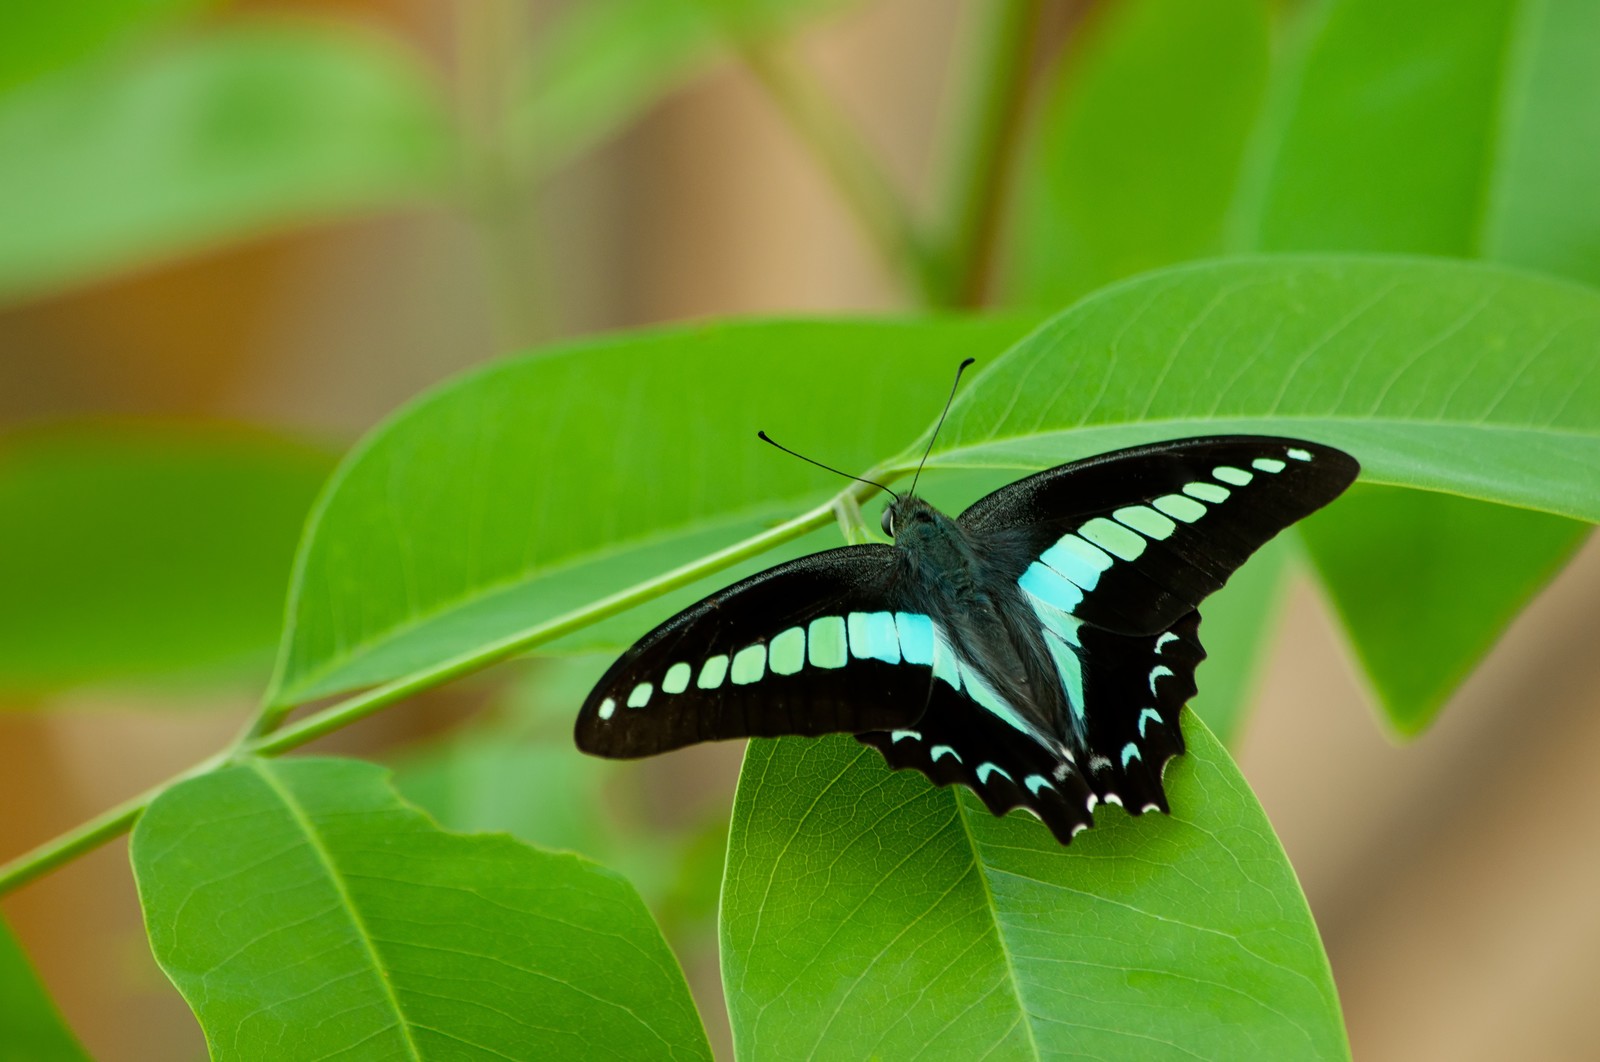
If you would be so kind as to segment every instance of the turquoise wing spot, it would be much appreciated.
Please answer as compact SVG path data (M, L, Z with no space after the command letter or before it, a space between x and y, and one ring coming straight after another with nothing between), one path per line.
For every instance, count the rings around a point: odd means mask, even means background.
M1078 531L1079 535L1115 556L1127 561L1135 560L1143 553L1148 540L1133 531L1109 519L1098 517L1085 523Z
M932 665L933 674L936 678L941 679L956 690L960 689L960 677L959 660L953 648L941 630L936 629Z
M598 709L598 717L603 720L610 719L613 715L617 706L616 701L612 698L608 697L603 700Z
M1086 591L1092 591L1097 584L1099 575L1110 568L1115 563L1110 555L1076 535L1067 534L1040 555L1040 561Z
M1281 472L1286 466L1285 462L1271 458L1257 458L1252 463L1252 467L1258 470L1274 474Z
M1048 627L1045 631L1045 641L1054 662L1066 696L1074 714L1081 723L1085 717L1083 681L1081 660L1075 650Z
M894 616L899 647L906 664L931 665L934 657L934 630L931 618L923 614L896 612Z
M1161 722L1161 716L1157 711L1151 708L1145 708L1141 712L1138 722L1139 735L1142 739L1146 736L1146 726L1148 721L1154 721L1159 725Z
M962 762L960 755L952 748L946 745L937 745L930 750L931 760L936 763L943 755L948 755L955 759L958 763Z
M920 740L922 736L919 731L909 730L896 730L891 732L891 739L892 743L897 743L902 740Z
M759 681L765 673L767 649L764 644L757 643L746 647L733 656L731 668L731 679L735 685L748 685Z
M1224 501L1230 496L1230 492L1225 488L1214 484L1202 482L1189 483L1183 487L1183 493L1200 500L1216 504Z
M1155 499L1151 504L1157 510L1177 520L1187 523L1193 523L1205 515L1206 509L1204 505L1192 498L1174 494L1168 494Z
M1083 591L1052 568L1038 562L1032 562L1018 581L1018 585L1031 596L1065 612L1071 612L1083 599Z
M1297 461L1308 462L1313 458L1310 452L1300 448L1292 448L1287 451L1287 456Z
M1043 628L1056 634L1068 644L1075 647L1081 645L1078 632L1083 622L1071 614L1062 611L1035 598L1029 601Z
M798 626L784 630L772 639L768 648L768 665L775 674L790 675L797 673L803 668L806 654L805 639L805 631Z
M1162 633L1157 639L1154 648L1156 653L1160 653L1164 645L1170 642L1178 640L1178 636L1170 631Z
M626 703L629 708L641 708L647 705L653 690L652 683L644 682L638 684L630 693Z
M716 689L722 684L726 677L729 665L729 657L725 654L718 654L707 659L703 664L696 685L702 689Z
M846 637L846 622L843 616L827 616L817 618L810 623L808 631L808 659L812 666L827 669L842 668L848 661L848 651Z
M987 762L980 765L976 771L979 783L983 784L987 782L989 776L993 774L998 774L1005 778L1009 781L1013 781L1012 776L1002 768L992 763Z
M900 663L900 649L895 627L893 614L888 612L851 612L848 617L847 627L850 651L857 659L878 659L891 664Z
M1131 506L1116 510L1112 515L1118 522L1154 540L1166 540L1176 529L1175 523L1155 510L1146 506Z
M1026 776L1025 784L1031 794L1037 796L1040 790L1045 788L1056 789L1043 775L1034 774Z
M687 687L691 678L693 669L688 663L678 662L670 667L663 678L661 687L664 693L677 694L683 692Z
M1163 665L1161 665L1152 669L1149 676L1149 683L1152 694L1156 694L1156 684L1159 678L1175 674L1171 669Z
M1252 474L1243 470L1230 466L1220 466L1213 469L1213 477L1221 481L1237 486L1244 486L1249 484L1253 478Z
M968 696L981 707L1019 731L1034 737L1038 736L1034 728L1007 702L991 687L983 676L963 663L959 665L962 682Z
M1130 763L1133 759L1140 759L1142 762L1142 757L1136 743L1130 742L1123 747L1121 754L1122 767L1127 768Z

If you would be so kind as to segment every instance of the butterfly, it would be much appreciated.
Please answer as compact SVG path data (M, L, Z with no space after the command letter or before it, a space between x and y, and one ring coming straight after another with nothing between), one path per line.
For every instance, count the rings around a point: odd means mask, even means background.
M1019 807L1035 813L1062 844L1090 825L1099 803L1117 803L1133 814L1170 810L1161 779L1166 763L1185 749L1178 714L1196 691L1194 671L1203 658L1197 607L1272 536L1336 498L1357 477L1358 462L1338 449L1299 439L1234 435L1171 440L1107 453L1044 470L992 492L952 519L912 493L897 496L884 510L881 526L894 543L843 546L777 565L713 594L656 627L618 658L585 700L576 723L576 745L585 752L615 758L643 757L708 740L847 732L881 752L891 768L919 770L937 785L964 784L997 816Z

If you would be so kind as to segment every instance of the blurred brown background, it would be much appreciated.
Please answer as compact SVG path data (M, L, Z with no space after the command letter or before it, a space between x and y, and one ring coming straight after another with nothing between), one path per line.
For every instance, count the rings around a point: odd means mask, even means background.
M743 72L725 64L553 179L527 220L549 252L520 324L497 323L485 282L483 236L462 219L434 214L389 216L272 236L0 312L0 414L8 423L86 414L223 418L279 424L341 447L399 403L451 373L535 340L711 314L893 310L905 304L858 239L828 186ZM1593 542L1515 626L1426 737L1404 749L1386 740L1315 594L1300 586L1287 609L1238 755L1298 869L1331 954L1357 1057L1368 1060L1586 1058L1600 1052L1600 851L1592 840L1600 808L1600 651L1600 550ZM72 1024L95 1056L119 1061L203 1058L199 1030L146 951L122 840L10 896L1 905ZM242 689L230 711L167 711L160 704L78 703L49 716L0 711L0 855L10 856L206 754L231 735L251 696ZM886 0L805 35L804 51L908 188L922 187L961 6L951 0ZM450 10L424 1L317 3L269 6L339 12L411 39L451 68ZM475 695L447 690L338 736L338 748L376 752L456 719ZM662 801L710 764L731 788L738 757L721 749L662 766ZM715 969L693 970L702 991L715 992Z

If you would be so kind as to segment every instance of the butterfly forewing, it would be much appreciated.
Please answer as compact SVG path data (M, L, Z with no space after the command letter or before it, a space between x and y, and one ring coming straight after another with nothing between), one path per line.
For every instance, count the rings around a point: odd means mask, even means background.
M1354 480L1359 465L1343 452L1305 441L1249 435L1181 440L1109 453L1038 473L985 496L963 513L959 520L974 536L993 542L999 577L1018 579L1029 592L1084 622L1119 633L1147 635L1163 633L1216 589L1257 549L1283 529L1331 501Z
M933 636L929 619L898 608L895 550L885 545L839 547L762 572L710 596L659 626L628 650L598 683L579 712L576 741L583 751L610 757L641 757L704 741L755 736L816 735L910 724L922 713L933 678L932 668L905 661L919 659L917 635Z

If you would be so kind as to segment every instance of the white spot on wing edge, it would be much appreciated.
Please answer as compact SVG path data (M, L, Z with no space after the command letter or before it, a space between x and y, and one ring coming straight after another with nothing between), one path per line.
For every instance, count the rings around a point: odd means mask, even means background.
M615 699L608 697L603 700L598 709L598 717L603 720L610 719L613 715L617 706Z
M1304 462L1312 460L1311 453L1301 448L1291 448L1287 450L1287 456L1295 460Z

